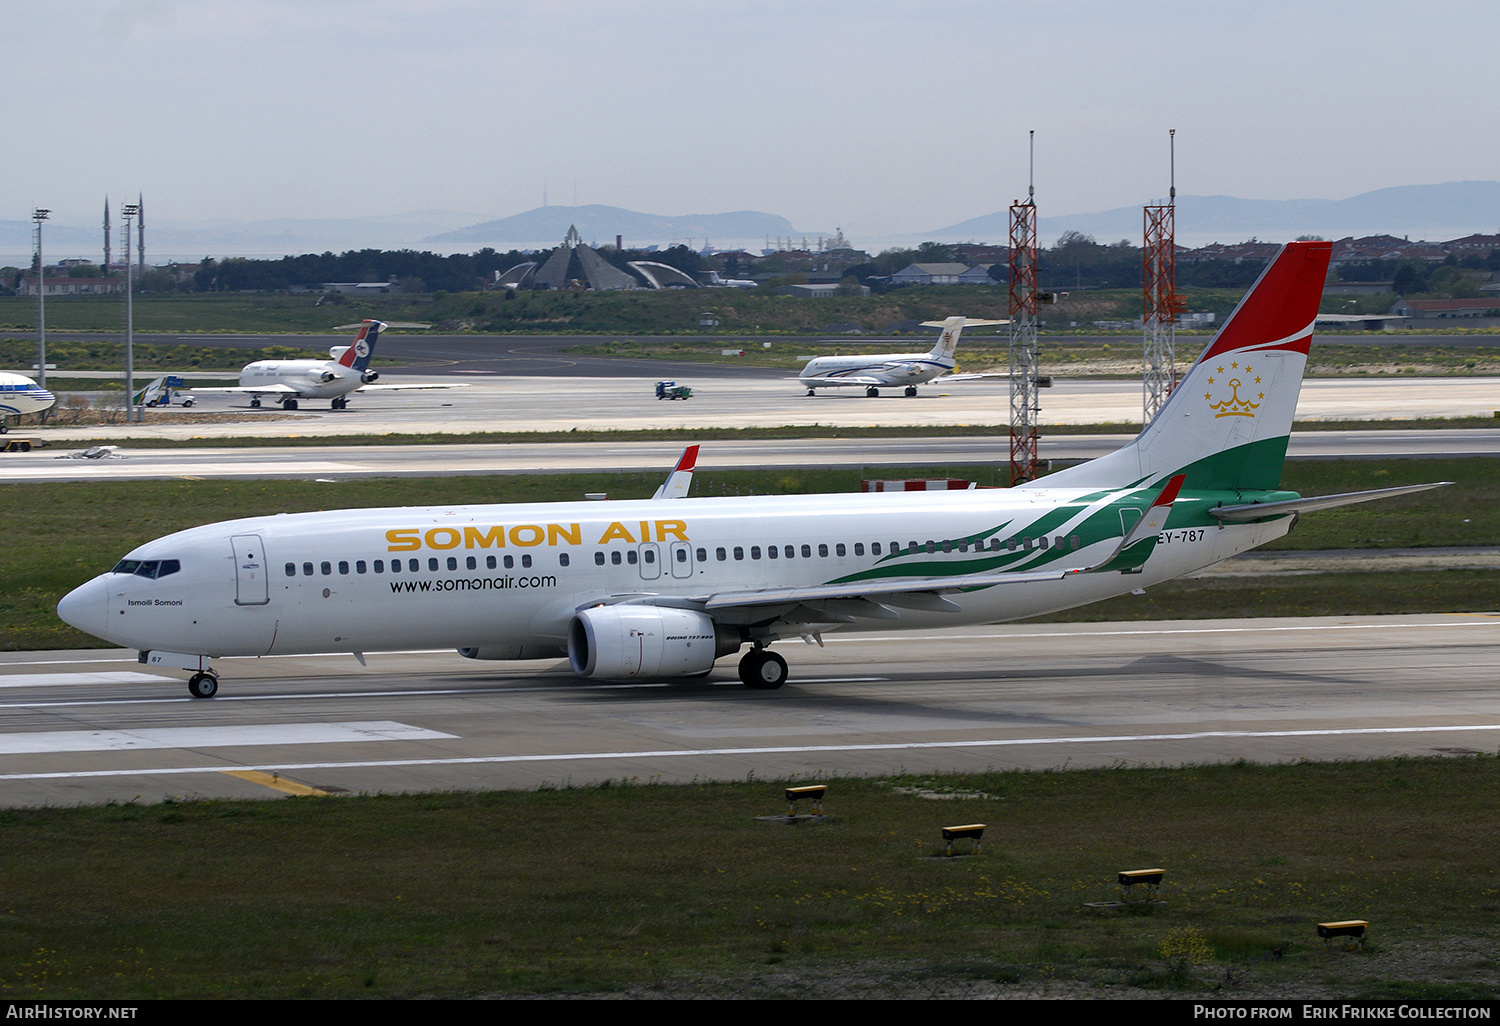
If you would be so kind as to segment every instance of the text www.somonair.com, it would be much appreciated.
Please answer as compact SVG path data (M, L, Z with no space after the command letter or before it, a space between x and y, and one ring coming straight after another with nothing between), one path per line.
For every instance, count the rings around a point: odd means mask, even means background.
M463 578L428 580L413 580L389 582L394 594L521 589L549 588L556 586L556 578L550 575L508 576L496 577Z

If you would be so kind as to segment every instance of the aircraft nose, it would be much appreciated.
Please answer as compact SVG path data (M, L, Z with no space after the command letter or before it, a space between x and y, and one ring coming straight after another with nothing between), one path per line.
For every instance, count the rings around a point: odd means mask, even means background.
M95 578L68 593L59 603L57 611L60 618L71 626L97 637L104 638L108 620L107 588L103 578Z

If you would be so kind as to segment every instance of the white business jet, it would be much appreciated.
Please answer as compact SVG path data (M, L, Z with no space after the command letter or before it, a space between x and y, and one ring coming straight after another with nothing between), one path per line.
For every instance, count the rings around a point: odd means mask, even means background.
M336 331L359 329L354 342L348 346L335 346L330 349L330 360L265 360L252 362L242 369L239 386L195 388L196 393L220 392L252 395L250 406L260 408L262 396L269 396L285 410L296 410L301 399L331 399L331 409L341 410L347 407L349 393L379 390L435 389L467 386L460 384L374 384L380 374L368 367L381 331L388 328L429 328L429 324L388 322L365 320L359 323L337 326Z
M941 321L923 322L924 326L942 328L938 340L930 352L884 355L874 354L814 357L799 375L798 382L807 388L807 395L812 396L817 388L863 386L868 396L877 397L881 387L902 387L907 397L916 396L918 385L937 380L946 383L999 375L954 374L956 348L964 326L988 326L1008 324L1007 320L968 320L960 315Z
M0 433L5 433L8 429L6 417L40 413L52 407L57 401L54 394L38 385L34 380L21 374L0 371Z
M65 622L109 642L139 650L147 664L191 670L189 693L202 699L218 692L212 658L343 651L363 661L365 652L450 647L475 660L565 659L575 674L597 680L657 680L709 675L717 659L740 652L739 677L752 688L777 689L788 679L787 661L769 646L793 638L819 644L826 633L907 630L1001 622L1091 603L1169 581L1282 536L1303 513L1433 487L1428 484L1306 499L1277 487L1332 244L1298 241L1283 247L1144 432L1112 454L1009 490L898 492L367 509L256 517L188 529L134 548L113 569L69 592L58 607Z

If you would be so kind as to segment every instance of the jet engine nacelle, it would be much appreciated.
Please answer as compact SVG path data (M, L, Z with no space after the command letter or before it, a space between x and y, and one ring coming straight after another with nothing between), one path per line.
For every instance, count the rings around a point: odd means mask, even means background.
M467 647L457 649L458 654L468 659L489 660L555 659L565 657L567 653L561 646L513 645Z
M311 377L320 382L325 384L334 381L338 376L334 371L327 370L320 372L315 371L310 373Z
M708 614L692 610L636 605L614 605L587 609L576 615L569 629L568 654L573 671L584 677L620 680L644 677L680 677L708 673L717 657L737 652L742 642L738 632L718 625Z
M369 384L375 382L379 377L379 373L371 369L369 369L362 372L361 379L364 384Z

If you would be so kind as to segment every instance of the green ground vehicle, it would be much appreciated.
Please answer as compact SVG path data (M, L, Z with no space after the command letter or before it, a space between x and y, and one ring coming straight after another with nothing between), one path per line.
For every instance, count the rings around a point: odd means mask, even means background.
M674 400L681 399L685 400L692 397L692 389L687 386L678 386L675 381L665 380L656 382L656 396L657 400L666 399Z

